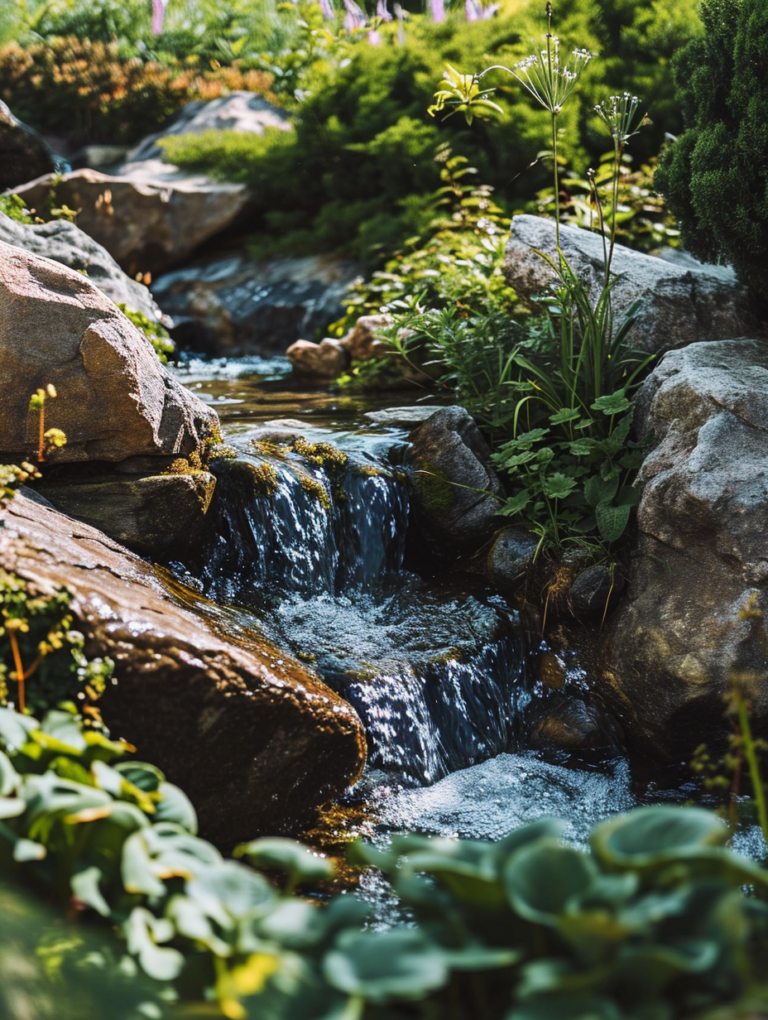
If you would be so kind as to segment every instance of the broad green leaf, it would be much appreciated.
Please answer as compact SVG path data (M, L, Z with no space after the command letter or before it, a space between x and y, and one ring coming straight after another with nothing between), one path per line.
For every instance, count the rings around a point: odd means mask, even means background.
M613 542L618 540L624 532L628 523L632 508L627 504L618 505L606 503L599 503L595 508L596 521L601 537L607 542Z
M159 769L149 763L130 761L121 762L114 766L116 770L135 786L147 793L156 792L161 783L165 781L165 776Z
M567 443L568 452L573 456L578 457L590 455L594 450L595 444L590 438L580 438Z
M614 415L622 413L631 407L631 401L627 398L624 390L618 390L612 394L599 397L591 406L592 410L599 411L606 415Z
M584 491L585 498L588 505L594 508L600 503L604 503L612 501L619 487L619 478L617 474L606 480L597 475L590 477L585 484Z
M176 949L159 945L173 938L175 931L173 924L167 918L157 918L148 909L137 907L132 910L125 925L125 930L129 952L138 957L140 966L148 976L160 981L170 981L178 976L184 966L184 955Z
M45 846L38 842L25 838L20 838L14 843L13 859L17 862L21 863L31 861L41 860L45 858L48 852Z
M420 1000L446 983L449 975L444 953L417 930L402 928L382 932L368 931L346 931L339 936L334 947L323 959L322 968L326 980L337 990L362 997L373 1004L399 1000Z
M564 499L576 488L577 482L572 478L567 476L560 472L555 472L542 478L542 489L545 495L551 499Z
M289 883L315 882L330 877L334 871L328 860L293 840L277 837L270 837L239 845L234 852L236 857L246 857L254 867L276 870L286 875Z
M287 899L279 904L257 924L257 933L266 940L273 941L297 951L306 950L320 942L325 932L324 910L317 906L311 906L308 902L298 899Z
M497 515L508 516L514 516L523 511L529 504L531 498L529 490L524 489L512 497L507 498L497 511Z
M18 788L20 781L20 776L5 753L0 750L0 797L7 797Z
M550 840L524 846L508 859L504 869L504 878L508 899L514 910L526 920L551 926L556 925L560 917L574 898L585 895L591 888L598 875L597 867L589 856L572 848L563 846Z
M162 797L155 807L155 811L153 817L156 822L173 822L190 833L196 835L198 828L197 816L193 806L189 799L180 788L170 783L162 782L158 791Z
M70 883L73 895L78 899L104 917L110 917L111 910L100 888L100 883L103 873L101 869L95 865L80 867L73 873Z
M7 753L12 754L19 751L27 742L30 736L40 725L36 719L28 716L23 716L12 709L0 707L0 744Z
M590 845L595 856L604 865L614 868L643 867L680 856L692 850L707 846L722 846L727 841L729 833L726 825L713 813L697 807L679 807L661 805L641 808L599 824L591 834Z
M576 408L562 408L561 410L549 417L549 421L554 425L562 424L580 419L581 410Z

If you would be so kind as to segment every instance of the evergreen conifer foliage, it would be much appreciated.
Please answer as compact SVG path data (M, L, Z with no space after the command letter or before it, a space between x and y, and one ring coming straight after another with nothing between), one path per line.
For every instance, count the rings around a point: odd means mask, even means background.
M768 4L763 0L704 0L700 14L705 27L705 36L692 40L679 54L673 67L686 129L663 155L653 183L680 222L683 243L695 256L711 261L724 259L732 263L742 281L763 297L768 299Z

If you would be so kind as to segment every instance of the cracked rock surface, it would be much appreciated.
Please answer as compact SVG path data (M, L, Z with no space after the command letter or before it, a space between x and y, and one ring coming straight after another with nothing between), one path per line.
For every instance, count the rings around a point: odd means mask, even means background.
M611 672L607 678L618 696L627 727L646 746L667 756L688 752L716 730L722 732L723 698L735 678L743 685L757 718L768 719L768 342L748 337L692 345L667 354L642 386L637 397L637 432L651 435L653 444L637 480L644 490L638 512L639 537L628 599L614 618L610 643Z
M612 265L613 274L617 279L612 291L615 329L619 326L633 302L640 300L639 314L627 338L630 344L648 353L657 354L695 342L725 339L755 333L758 323L745 288L724 278L718 267L680 265L616 245ZM554 272L534 248L556 258L555 221L527 215L513 217L510 236L505 249L505 276L512 287L522 296L529 297L543 293L554 280ZM601 235L577 228L562 227L560 233L561 250L571 267L581 279L588 281L593 304L603 285L604 248Z
M108 688L99 705L114 737L124 737L137 747L140 759L154 762L189 795L196 808L203 834L223 846L261 834L291 831L319 804L341 793L357 777L365 759L365 736L355 710L289 655L240 626L238 635L226 626L226 612L160 575L153 567L92 528L18 493L0 512L0 567L26 579L34 591L45 594L65 585L73 594L72 609L79 629L87 635L89 655L110 656L115 661L117 684Z
M38 445L38 415L29 412L29 398L38 388L53 384L59 396L46 407L45 426L64 430L68 443L50 458L58 463L93 460L115 462L133 456L182 456L201 450L204 439L215 431L219 421L214 411L184 388L160 363L148 339L84 275L57 263L0 241L0 452L13 458L32 456Z

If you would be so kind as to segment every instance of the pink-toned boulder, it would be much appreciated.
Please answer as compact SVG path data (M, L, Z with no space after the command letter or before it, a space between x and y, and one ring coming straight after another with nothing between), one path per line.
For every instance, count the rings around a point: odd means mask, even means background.
M217 415L186 389L161 365L149 340L84 275L57 263L0 241L0 452L13 458L30 457L37 451L39 415L29 410L30 395L52 383L59 395L46 403L45 426L64 430L68 443L51 456L58 461L117 461L136 455L164 456L189 454L202 449L205 438L217 432Z

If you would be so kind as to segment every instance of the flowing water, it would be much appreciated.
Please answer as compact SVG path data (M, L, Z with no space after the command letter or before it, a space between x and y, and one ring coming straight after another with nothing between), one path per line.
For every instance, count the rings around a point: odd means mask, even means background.
M228 362L192 362L179 371L183 382L219 411L225 439L237 455L221 467L207 534L194 562L171 565L183 581L220 604L220 625L236 634L256 629L291 651L355 706L367 730L370 764L352 797L366 803L368 837L384 840L388 832L408 830L497 840L523 823L549 814L567 819L570 839L582 843L595 821L638 804L627 763L619 757L590 763L530 751L531 723L545 694L529 673L530 657L518 615L500 595L466 578L429 577L417 572L409 523L409 479L402 465L408 439L407 419L419 420L419 411L375 413L403 403L402 393L371 399L290 390L286 384L287 361L252 359ZM575 662L564 662L565 688L588 691L588 678ZM669 797L657 790L644 800Z

